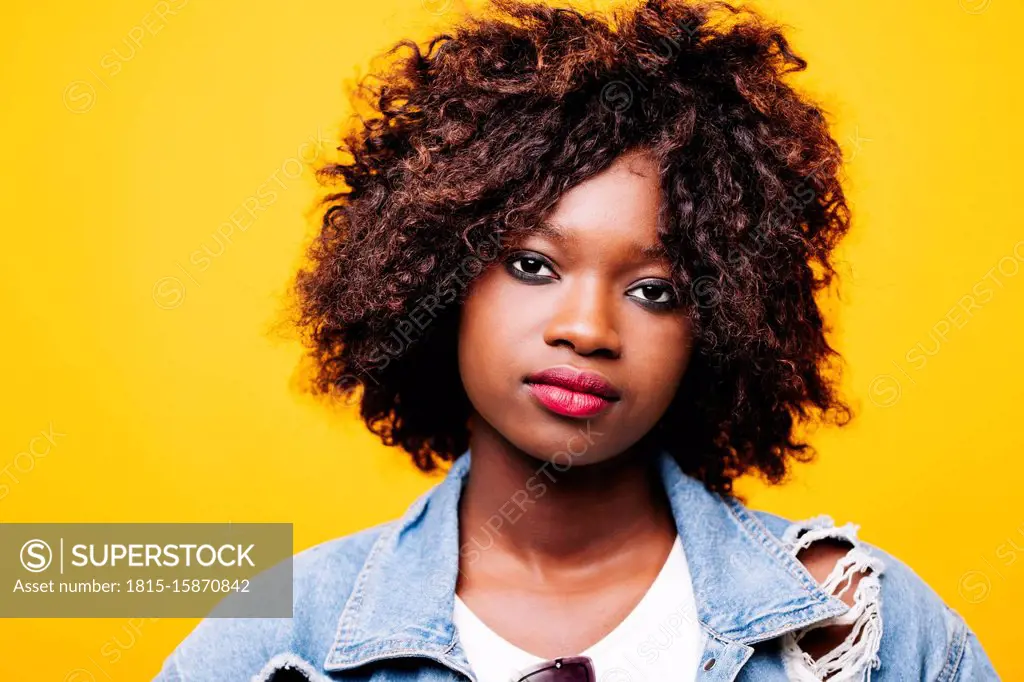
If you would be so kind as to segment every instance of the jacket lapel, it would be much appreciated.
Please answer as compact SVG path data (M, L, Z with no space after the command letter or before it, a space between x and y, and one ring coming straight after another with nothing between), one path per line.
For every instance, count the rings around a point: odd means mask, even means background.
M733 679L753 651L749 645L848 611L843 601L824 592L812 577L755 516L736 500L708 492L700 481L686 475L668 451L659 453L659 469L692 576L699 621L708 641L703 660L716 659L707 679ZM458 503L471 459L468 449L454 461L442 481L419 497L400 518L382 533L368 555L338 622L337 633L322 667L326 671L341 671L381 660L404 657L425 657L472 678L468 662L458 643L452 617L459 562Z

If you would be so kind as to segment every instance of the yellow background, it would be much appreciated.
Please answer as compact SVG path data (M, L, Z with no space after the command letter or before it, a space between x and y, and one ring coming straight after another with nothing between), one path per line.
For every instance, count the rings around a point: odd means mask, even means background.
M314 189L307 161L318 138L330 152L347 108L342 85L367 69L373 56L402 36L425 37L456 15L456 0L304 1L284 4L217 0L50 2L10 6L2 23L3 239L0 246L3 402L0 435L0 521L293 521L296 550L398 515L435 480L416 473L401 454L378 445L350 415L325 409L291 388L299 349L272 331L283 293L302 250ZM904 559L974 627L1004 679L1024 679L1020 610L1024 603L1024 513L1021 497L1024 301L1024 224L1015 206L1023 181L1020 27L1024 11L1017 0L775 1L760 6L792 26L791 38L812 67L798 82L827 106L847 155L856 226L843 248L843 298L828 305L838 314L836 343L849 361L845 384L859 415L849 430L818 433L820 456L783 489L743 483L752 506L799 518L821 513L861 524L861 536ZM19 620L0 621L0 680L148 680L198 620ZM19 457L41 432L60 433L46 454ZM230 243L215 238L232 216L238 222ZM243 217L252 200L261 203L256 221ZM972 291L977 308L955 308Z

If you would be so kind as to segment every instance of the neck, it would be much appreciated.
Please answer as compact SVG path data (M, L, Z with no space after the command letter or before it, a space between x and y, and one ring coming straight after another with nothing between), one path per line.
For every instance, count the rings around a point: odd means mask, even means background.
M465 480L459 506L460 546L464 565L484 555L511 557L519 564L546 571L567 570L622 551L626 547L671 543L677 530L657 469L656 450L638 446L605 461L586 465L572 464L567 456L551 462L535 458L519 449L486 425L470 430L471 467Z

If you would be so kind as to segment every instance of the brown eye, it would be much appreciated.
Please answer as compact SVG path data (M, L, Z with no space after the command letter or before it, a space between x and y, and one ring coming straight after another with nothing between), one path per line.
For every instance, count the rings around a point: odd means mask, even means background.
M526 254L517 254L510 258L506 263L506 268L512 275L525 280L532 281L554 279L556 275L544 259L534 255Z
M645 283L628 290L631 292L640 292L640 295L631 295L631 297L636 299L642 304L657 309L667 309L675 307L677 302L674 290L669 284L665 283Z

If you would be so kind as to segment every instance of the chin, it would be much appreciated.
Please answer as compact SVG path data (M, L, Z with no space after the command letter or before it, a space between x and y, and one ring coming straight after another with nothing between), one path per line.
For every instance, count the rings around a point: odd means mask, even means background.
M594 436L599 431L592 426L590 432L588 442L586 426L581 429L567 429L542 442L538 442L534 433L530 443L519 446L521 450L540 463L548 463L553 471L565 471L571 468L595 464L612 459L622 450L615 448L613 443L601 442L600 436Z

